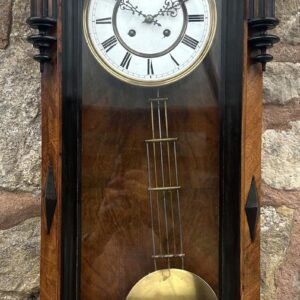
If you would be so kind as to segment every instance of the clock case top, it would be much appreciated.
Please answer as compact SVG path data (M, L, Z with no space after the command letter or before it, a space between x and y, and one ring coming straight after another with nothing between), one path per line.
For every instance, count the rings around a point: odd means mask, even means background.
M80 237L81 152L81 110L82 92L81 88L82 46L82 23L83 1L60 1L58 7L57 34L57 47L52 50L52 63L46 65L42 76L43 156L42 184L44 197L49 165L53 166L57 199L57 204L50 232L46 229L46 217L42 217L41 299L79 299L80 291ZM250 114L250 130L256 124L255 135L260 137L261 69L257 66L251 66L247 48L247 19L245 15L245 1L235 0L222 0L223 10L221 22L224 33L222 37L222 53L221 72L224 79L221 83L220 96L221 121L220 146L220 274L219 284L220 288L219 299L258 299L259 295L259 242L258 231L255 242L251 241L243 209L253 176L256 175L259 184L260 174L256 166L260 166L260 142L256 141L255 148L248 152L245 140L248 131L244 128ZM244 157L248 154L257 157L254 169L248 166ZM251 97L256 109L251 112L250 98ZM44 214L46 207L43 201L42 211ZM256 93L252 93L251 87L256 87Z

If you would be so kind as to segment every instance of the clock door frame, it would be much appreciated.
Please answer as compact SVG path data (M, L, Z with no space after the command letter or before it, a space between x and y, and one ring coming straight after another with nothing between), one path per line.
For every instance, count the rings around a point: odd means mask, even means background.
M259 299L259 230L257 225L255 241L251 241L244 207L251 182L254 175L259 188L260 180L260 169L261 101L262 96L261 87L262 78L260 68L252 65L248 54L247 39L248 38L246 1L236 0L223 0L222 27L226 32L222 36L222 81L220 91L221 128L220 139L220 260L219 296L222 300L245 299ZM41 288L41 299L79 299L80 291L80 248L81 236L80 232L81 214L80 196L81 192L81 69L82 22L83 0L77 1L60 0L58 7L57 44L52 65L46 65L42 78L43 143L42 178L42 195L45 195L45 185L49 161L54 161L54 172L57 194L57 205L50 232L47 232L44 225L46 216L42 213ZM49 135L52 120L48 118L49 112L55 113L54 122L57 126L56 131ZM250 129L257 139L258 145L249 152L249 145L254 141L249 137ZM251 167L252 156L256 158L255 169ZM52 151L54 140L56 151ZM46 210L43 203L42 211ZM258 124L254 129L253 124Z

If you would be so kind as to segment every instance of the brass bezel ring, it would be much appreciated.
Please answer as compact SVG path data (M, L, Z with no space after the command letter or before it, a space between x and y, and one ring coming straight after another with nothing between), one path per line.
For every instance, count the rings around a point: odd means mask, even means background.
M83 28L85 39L90 50L94 57L101 66L110 74L116 78L126 83L137 86L146 87L158 87L168 85L172 83L176 82L182 79L188 75L196 69L204 59L208 53L211 47L215 35L217 24L217 10L215 0L207 0L210 8L210 13L211 21L209 30L209 34L206 40L205 45L203 49L199 54L196 60L188 68L183 70L172 77L166 79L156 80L138 79L134 78L116 70L107 62L106 62L95 48L91 39L89 35L88 28L88 13L89 7L91 0L86 0L84 4L83 15Z

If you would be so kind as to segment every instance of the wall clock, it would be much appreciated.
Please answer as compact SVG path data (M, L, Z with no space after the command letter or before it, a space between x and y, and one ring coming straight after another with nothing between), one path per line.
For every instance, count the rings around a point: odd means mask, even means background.
M31 0L32 14L27 23L39 31L27 38L40 52L33 57L41 63L42 79L42 131L43 135L41 277L41 299L110 299L114 300L153 299L259 299L259 204L262 70L271 58L265 50L279 39L267 32L279 22L274 16L273 2L251 1L225 0L98 0L77 1Z

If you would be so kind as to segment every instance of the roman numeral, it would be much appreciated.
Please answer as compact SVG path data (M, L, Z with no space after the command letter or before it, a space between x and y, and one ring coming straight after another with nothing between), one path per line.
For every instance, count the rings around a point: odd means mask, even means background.
M96 19L96 24L111 24L112 23L112 19L113 18L109 17L108 18Z
M102 43L102 45L106 51L107 52L109 52L113 47L117 45L118 42L116 37L114 36L111 37Z
M147 74L149 75L153 75L154 73L154 71L152 61L151 59L147 59Z
M179 66L179 64L174 57L170 54L170 56L174 63L178 66Z
M185 35L182 41L182 43L193 49L197 49L196 48L198 44L200 42L191 37L187 35Z
M120 65L121 65L121 67L128 69L129 65L131 61L132 57L131 53L127 52L124 57Z
M203 22L204 20L204 15L202 14L200 15L189 15L188 17L188 21L191 22Z

